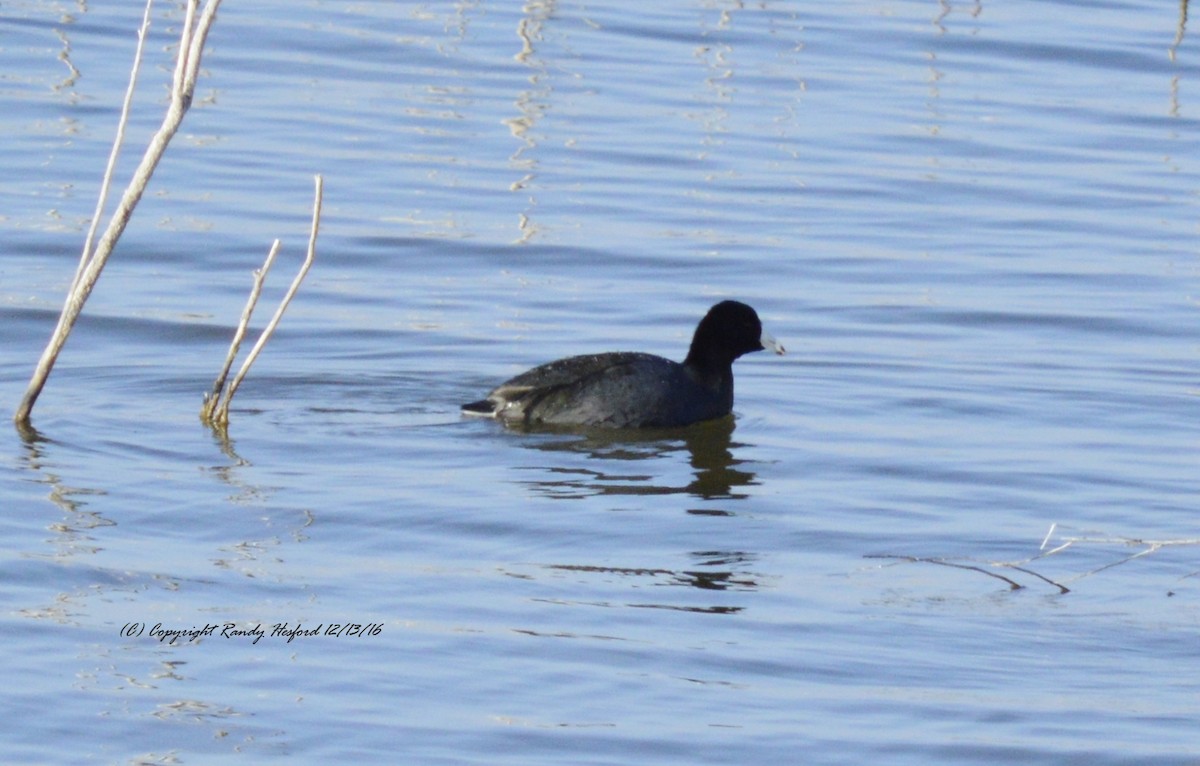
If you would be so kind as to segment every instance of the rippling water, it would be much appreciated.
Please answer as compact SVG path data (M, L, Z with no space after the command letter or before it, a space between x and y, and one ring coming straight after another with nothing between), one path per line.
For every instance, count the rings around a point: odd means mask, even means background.
M35 433L0 436L0 621L4 634L1 754L11 763L405 762L426 764L967 763L1195 764L1200 757L1197 349L1198 56L1182 4L1064 2L571 4L246 3L224 0L196 98L34 412ZM62 304L111 142L142 10L133 3L8 2L0 23L0 159L0 402L14 409ZM790 355L738 362L736 418L676 433L523 434L459 415L457 406L525 367L576 352L635 349L681 358L697 318L724 296L751 302ZM277 300L303 254L316 172L327 184L317 265L236 399L228 440L196 419L257 267L275 236L285 244L265 301ZM121 171L127 175L160 118L180 9L158 8Z

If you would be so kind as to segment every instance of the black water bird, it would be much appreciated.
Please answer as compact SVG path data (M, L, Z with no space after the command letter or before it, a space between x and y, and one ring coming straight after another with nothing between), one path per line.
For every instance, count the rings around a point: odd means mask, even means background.
M509 425L530 426L541 425L628 428L677 427L728 415L732 409L734 392L732 362L744 354L765 349L782 355L785 349L763 329L756 311L744 303L728 300L715 304L697 326L687 357L682 363L647 353L617 352L569 357L535 367L499 385L485 399L462 405L463 414L493 417Z

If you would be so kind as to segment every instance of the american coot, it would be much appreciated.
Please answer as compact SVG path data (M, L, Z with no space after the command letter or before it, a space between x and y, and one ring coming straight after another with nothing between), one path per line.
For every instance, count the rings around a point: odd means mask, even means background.
M757 313L748 305L734 301L723 301L713 306L697 326L686 360L680 363L646 353L622 352L575 356L538 366L509 380L490 392L486 399L466 404L462 407L464 414L490 416L512 425L546 425L627 428L650 427L674 427L725 416L731 412L733 401L733 361L746 353L766 349L782 355L785 349L763 330Z

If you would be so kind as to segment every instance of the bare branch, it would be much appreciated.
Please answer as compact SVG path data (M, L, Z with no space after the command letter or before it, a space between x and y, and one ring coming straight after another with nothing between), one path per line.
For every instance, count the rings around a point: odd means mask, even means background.
M315 192L312 222L306 258L273 316L262 332L218 404L214 400L220 396L220 390L216 387L208 396L202 409L202 418L212 425L223 428L228 426L230 403L237 389L280 322L284 313L314 262L323 196L323 178L319 174L315 178ZM256 284L246 311L252 311L257 298L256 291L262 286L256 279ZM227 363L231 362L234 349Z
M280 239L275 239L262 267L254 272L252 288L233 338L223 367L216 379L210 392L205 395L201 411L201 419L207 422L212 422L215 411L220 401L228 375L247 329L261 292L264 281L279 251L281 244Z
M56 327L37 365L23 398L14 414L14 421L18 426L29 427L32 410L66 341L116 244L124 230L170 140L174 135L191 103L203 45L221 0L209 0L197 26L194 30L191 23L199 0L187 0L187 19L182 34L170 104L161 126L153 137L94 251L82 259ZM123 138L123 132L118 130L118 139Z
M92 247L108 197L113 175L122 145L142 60L144 44L150 25L153 0L147 0L142 22L138 32L138 39L128 87L124 99L112 148L102 181L96 207L86 237L77 271L72 281L72 289L77 285L85 267L92 257Z

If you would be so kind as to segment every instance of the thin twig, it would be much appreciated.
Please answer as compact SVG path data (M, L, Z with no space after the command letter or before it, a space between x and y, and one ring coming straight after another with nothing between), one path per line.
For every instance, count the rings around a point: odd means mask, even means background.
M1046 546L1049 542L1055 531L1057 527L1057 522L1051 524L1049 529L1044 537L1039 550L1045 550Z
M185 7L185 16L181 29L179 49L177 53L176 64L172 79L172 92L181 92L184 84L184 73L189 65L190 46L188 42L192 35L196 6L196 2L190 0Z
M1054 555L1074 545L1079 540L1069 539L1054 548L1040 553L1027 560L1028 561L1044 558Z
M200 67L200 63L204 45L215 17L219 0L210 0L203 10L194 34L190 38L190 43L188 53L188 65L184 73L184 91L190 98L194 91ZM190 6L194 12L195 4Z
M1160 549L1162 545L1151 545L1143 550L1114 562L1109 563L1078 575L1074 576L1069 580L1078 580L1100 572L1123 564L1146 555L1153 553Z
M147 0L142 22L138 32L138 39L129 82L118 122L116 134L102 180L97 203L85 240L79 264L72 282L72 289L77 285L84 269L92 257L92 248L111 186L112 178L120 153L124 138L143 55L144 42L150 26L153 0Z
M251 291L232 340L223 368L215 380L211 391L205 395L201 411L201 419L207 422L212 422L214 413L219 403L228 375L246 332L267 275L280 249L281 244L280 239L275 239L261 268L254 272Z

